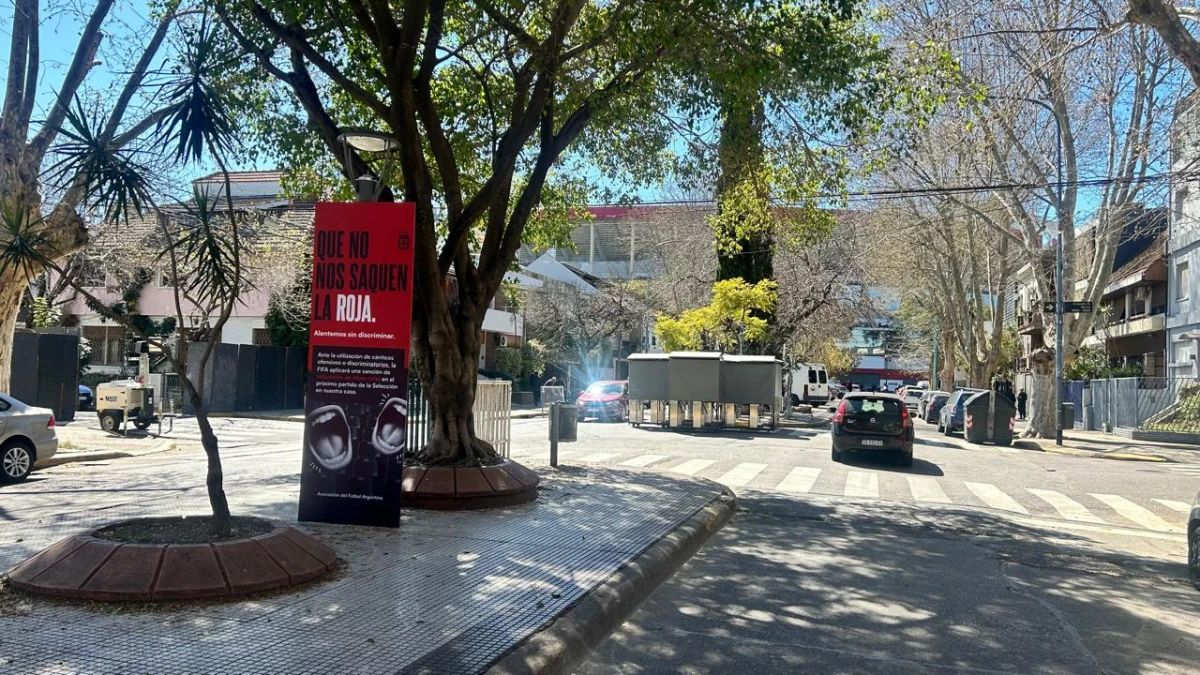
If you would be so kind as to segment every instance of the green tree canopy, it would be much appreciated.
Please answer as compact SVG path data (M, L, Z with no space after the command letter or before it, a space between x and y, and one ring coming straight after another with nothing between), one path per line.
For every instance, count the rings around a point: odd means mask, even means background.
M678 318L660 314L656 323L656 331L665 351L712 349L727 351L741 351L747 344L761 342L768 338L769 324L758 313L773 311L777 298L777 287L775 281L763 280L751 285L739 278L714 283L710 305L683 312Z

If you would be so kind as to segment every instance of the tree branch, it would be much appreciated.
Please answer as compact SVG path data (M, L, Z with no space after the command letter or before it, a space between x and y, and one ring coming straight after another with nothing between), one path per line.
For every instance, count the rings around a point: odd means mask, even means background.
M51 108L51 112L37 134L30 143L30 149L32 156L39 164L46 151L53 142L65 118L67 109L94 63L96 54L103 37L101 27L116 0L98 0L96 7L84 28L61 87Z

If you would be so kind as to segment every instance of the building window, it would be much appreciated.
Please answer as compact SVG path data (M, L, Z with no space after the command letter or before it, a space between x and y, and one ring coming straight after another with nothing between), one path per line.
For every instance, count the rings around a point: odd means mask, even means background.
M503 347L508 347L508 336L504 334L500 334L498 337L498 346Z
M1175 342L1172 346L1172 363L1180 364L1189 362L1193 359L1195 352L1195 345L1193 340L1188 339L1184 339Z
M1175 276L1176 286L1175 295L1177 301L1183 301L1188 299L1190 290L1190 276L1189 263L1186 261L1176 263L1176 272Z
M161 288L170 288L174 287L172 276L169 270L160 270L157 286Z
M256 346L270 346L272 343L269 329L263 328L254 328L252 331L252 344Z

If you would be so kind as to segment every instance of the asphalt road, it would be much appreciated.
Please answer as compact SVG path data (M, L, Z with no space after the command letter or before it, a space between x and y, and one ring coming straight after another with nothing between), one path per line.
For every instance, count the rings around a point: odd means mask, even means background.
M577 670L578 675L685 673L1200 673L1200 595L1186 583L1183 509L1200 486L1200 465L1164 465L1095 459L971 445L918 423L917 461L912 469L900 469L886 457L861 457L845 465L831 462L828 431L792 430L768 434L686 434L588 422L580 427L580 442L561 445L561 464L604 464L697 475L724 482L740 496L739 514ZM544 422L534 420L514 425L515 454L532 463L545 459Z
M725 483L740 496L740 513L576 671L581 675L679 673L1200 673L1200 594L1186 585L1182 510L1200 485L1200 463L1165 465L1083 458L964 444L919 425L915 467L903 470L883 457L861 457L848 464L831 463L826 430L791 430L768 434L687 434L586 422L577 443L561 445L561 464L584 467L599 465L700 476ZM147 500L170 500L190 509L203 504L202 455L187 449L143 457L67 465L37 472L26 484L0 488L0 527L18 537L23 527L67 517L105 522L141 512ZM234 509L261 505L255 487L269 481L293 483L299 467L300 424L222 419L227 488ZM513 456L535 467L548 460L545 419L514 421ZM185 419L177 432L181 439L194 432Z

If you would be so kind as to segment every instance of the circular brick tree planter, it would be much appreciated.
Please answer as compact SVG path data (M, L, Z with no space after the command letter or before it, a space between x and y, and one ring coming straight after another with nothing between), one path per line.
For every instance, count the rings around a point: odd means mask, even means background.
M161 601L230 597L301 584L321 577L337 565L336 553L326 545L286 524L273 522L274 530L258 536L206 544L130 544L99 538L90 533L64 539L22 563L8 573L13 587L27 592L92 601Z
M412 466L404 468L401 505L413 508L442 510L468 510L504 507L530 502L536 499L540 477L534 472L514 461L506 459L497 465L478 467L428 467Z

